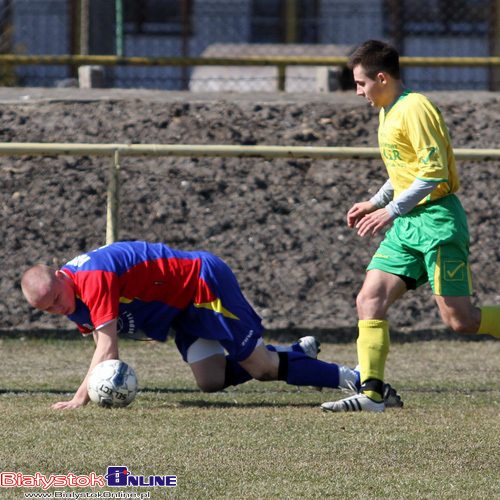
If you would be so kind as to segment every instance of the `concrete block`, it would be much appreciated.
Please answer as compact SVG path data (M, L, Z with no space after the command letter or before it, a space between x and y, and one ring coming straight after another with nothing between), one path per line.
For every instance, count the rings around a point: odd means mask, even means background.
M92 88L104 88L104 68L101 66L87 66L80 66L78 69L79 83L79 87L87 89Z

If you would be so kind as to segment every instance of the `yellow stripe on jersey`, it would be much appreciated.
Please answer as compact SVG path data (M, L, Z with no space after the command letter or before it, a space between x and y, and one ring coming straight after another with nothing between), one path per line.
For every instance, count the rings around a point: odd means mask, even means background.
M423 95L406 90L402 95L387 112L384 108L380 109L378 136L379 145L382 158L387 169L394 191L394 199L403 191L409 188L415 179L427 181L437 181L437 188L419 204L432 201L456 192L459 187L459 182L456 169L455 160L447 127L439 110Z
M470 262L467 263L468 282L468 283L471 296L473 291L472 276L470 266Z
M441 274L441 248L439 245L438 249L435 266L434 273L434 294L437 295L442 295Z
M225 317L234 319L239 320L239 318L223 307L220 298L210 302L202 303L194 303L194 306L200 308L205 308L216 312L221 314Z

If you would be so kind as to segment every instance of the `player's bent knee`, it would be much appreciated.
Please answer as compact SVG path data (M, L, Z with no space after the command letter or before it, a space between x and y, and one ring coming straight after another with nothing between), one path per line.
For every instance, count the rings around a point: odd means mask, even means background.
M360 318L375 318L381 316L380 310L386 310L378 297L374 297L359 293L356 299L356 306L359 319Z

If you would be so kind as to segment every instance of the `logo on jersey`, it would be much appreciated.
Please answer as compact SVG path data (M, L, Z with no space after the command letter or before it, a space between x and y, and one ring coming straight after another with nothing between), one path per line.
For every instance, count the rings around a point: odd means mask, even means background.
M136 330L136 326L134 316L130 312L126 311L119 315L117 322L117 332L122 334L129 335L134 334Z
M418 150L418 155L420 156L420 160L424 165L428 165L429 162L433 163L437 162L439 158L438 153L438 148L436 147L426 147L428 148L423 148Z
M67 263L68 266L71 266L80 267L89 260L90 260L90 256L87 255L87 254L83 254L76 257Z

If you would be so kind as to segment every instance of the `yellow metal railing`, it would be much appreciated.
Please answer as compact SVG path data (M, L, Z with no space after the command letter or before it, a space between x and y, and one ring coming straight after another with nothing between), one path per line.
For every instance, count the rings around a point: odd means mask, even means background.
M330 159L380 159L380 153L378 147L323 147L301 146L268 146L264 145L250 146L229 145L161 144L135 144L131 145L115 143L105 144L73 143L0 143L0 155L33 155L106 156L114 156L117 151L122 156L141 156L216 157L295 158ZM457 160L481 161L495 161L500 160L500 149L455 149L454 153Z
M346 66L349 57L280 57L276 56L262 57L220 57L216 58L196 57L129 57L106 55L24 55L2 54L0 58L0 65L7 66L30 65L67 65L75 67L85 65L120 66L179 66L183 67L194 66L276 66L278 74L278 90L283 91L285 87L285 71L287 66ZM466 67L500 67L500 57L400 57L401 66Z
M120 205L121 161L124 156L217 157L278 158L344 159L380 159L379 149L374 147L320 147L298 146L248 146L226 145L193 145L185 144L181 145L139 144L130 145L124 144L93 144L45 143L0 143L0 155L95 156L108 156L112 159L109 180L107 198L107 221L106 240L107 244L117 241L119 232L119 211ZM455 149L456 160L483 161L500 161L500 149Z
M277 56L259 57L255 56L225 57L130 57L107 55L26 55L0 54L0 64L19 65L65 65L144 66L281 66L345 66L348 60L348 56L324 57L284 57ZM404 66L432 66L479 67L500 66L500 57L408 57L400 56L400 63Z

